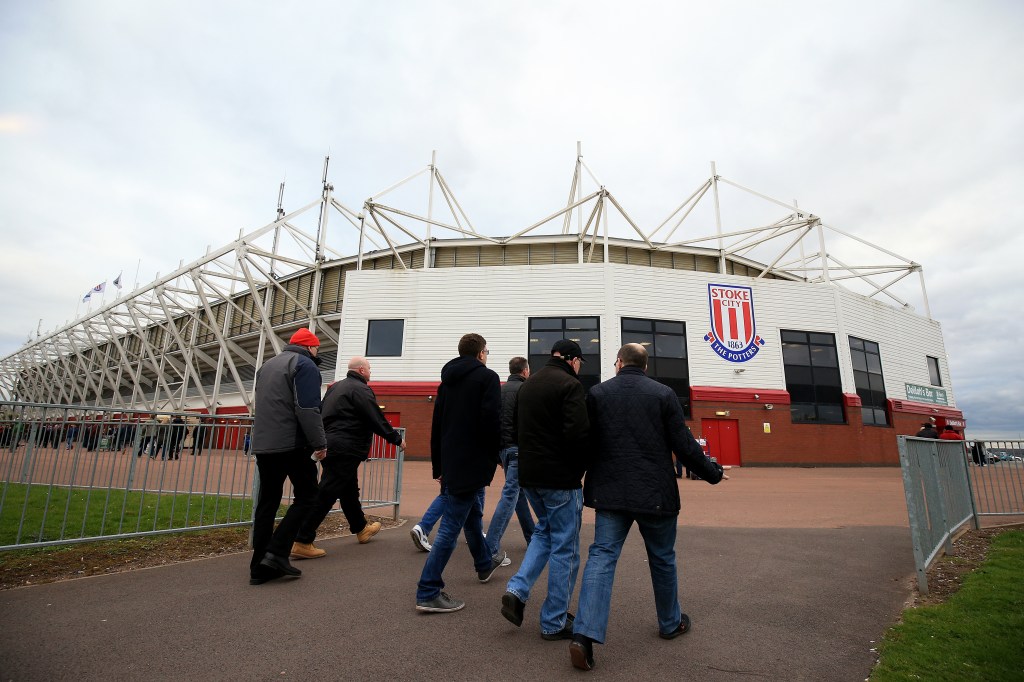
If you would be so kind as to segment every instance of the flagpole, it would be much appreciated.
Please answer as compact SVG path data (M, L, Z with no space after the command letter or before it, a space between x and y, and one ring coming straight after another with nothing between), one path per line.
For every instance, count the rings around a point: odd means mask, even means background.
M141 264L141 258L137 261L137 265L134 282L133 291L138 288L138 279L139 271Z

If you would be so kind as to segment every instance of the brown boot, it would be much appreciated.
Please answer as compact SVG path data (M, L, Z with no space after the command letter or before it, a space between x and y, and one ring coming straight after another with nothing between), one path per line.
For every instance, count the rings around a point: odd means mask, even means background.
M362 544L369 542L371 538L381 530L381 524L378 522L371 522L366 525L363 530L357 534L358 542Z
M308 543L294 542L291 549L290 556L295 559L311 559L323 557L327 554L325 550L317 547L312 543Z

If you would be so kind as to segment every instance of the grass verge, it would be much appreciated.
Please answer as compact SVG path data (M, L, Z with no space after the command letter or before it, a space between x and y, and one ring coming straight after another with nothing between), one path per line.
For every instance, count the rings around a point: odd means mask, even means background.
M880 659L870 678L873 682L887 682L899 680L976 681L1024 680L1024 538L1024 531L1016 530L1002 533L994 538L987 558L980 568L968 576L960 589L946 603L907 610L901 622L886 633L880 646Z
M167 493L64 487L7 483L3 506L0 510L0 545L10 545L189 527L245 521L251 519L252 503L250 499L207 494Z

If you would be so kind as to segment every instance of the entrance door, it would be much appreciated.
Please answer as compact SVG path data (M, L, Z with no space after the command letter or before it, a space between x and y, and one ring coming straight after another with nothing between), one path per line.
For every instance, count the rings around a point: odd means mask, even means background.
M397 447L386 442L377 436L374 437L370 455L371 458L397 459ZM387 422L394 428L399 428L401 425L401 413L397 412L385 412L384 416Z
M717 458L718 464L725 465L740 466L741 462L738 429L738 420L728 419L703 419L701 423L704 437L707 442L707 455Z

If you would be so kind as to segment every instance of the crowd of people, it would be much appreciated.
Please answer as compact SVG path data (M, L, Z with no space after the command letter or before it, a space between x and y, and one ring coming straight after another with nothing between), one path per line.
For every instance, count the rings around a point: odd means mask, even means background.
M516 627L522 626L533 587L546 567L548 573L546 595L537 612L540 634L546 640L568 640L570 664L585 671L594 668L594 643L605 643L615 567L628 533L635 523L643 537L650 566L658 635L671 640L689 631L692 620L679 607L675 546L680 501L673 456L700 479L714 485L724 478L722 466L707 457L685 424L683 411L672 389L646 376L648 353L641 344L626 344L617 352L614 377L586 391L578 377L585 356L576 341L558 340L544 366L532 374L525 357L512 358L506 383L487 366L490 350L480 334L465 334L458 343L458 355L443 366L433 410L430 445L432 473L440 492L411 533L414 544L427 554L416 588L415 609L427 613L453 613L466 605L445 591L444 572L463 535L479 582L488 583L499 568L512 564L500 543L513 514L518 517L528 548L500 600L500 614ZM251 445L261 480L254 521L250 584L302 575L289 559L315 559L327 553L314 544L317 528L336 500L361 544L369 541L381 526L366 520L358 502L358 466L368 455L373 434L404 448L404 439L387 423L368 384L371 364L365 357L351 358L345 379L332 385L320 400L319 339L309 329L299 329L282 352L257 372L255 389L255 420ZM581 565L580 534L583 506L595 508L595 536L584 567L576 614L569 609ZM486 533L483 525L484 491L501 465L505 481ZM295 499L275 529L274 522L286 479L291 481ZM324 466L318 485L315 461Z

